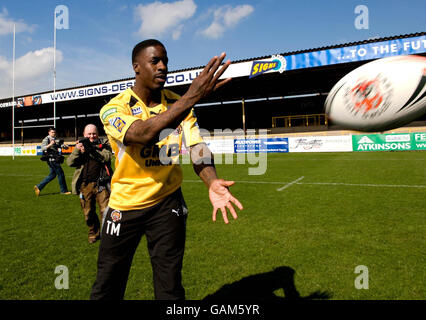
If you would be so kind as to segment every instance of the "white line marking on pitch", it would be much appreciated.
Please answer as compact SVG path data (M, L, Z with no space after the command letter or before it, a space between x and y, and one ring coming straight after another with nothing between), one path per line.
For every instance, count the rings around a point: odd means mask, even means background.
M300 180L304 179L304 176L302 176L297 179L287 184L282 187L277 189L277 191L281 191L289 187L294 184L298 183Z
M281 191L289 186L294 184L301 185L332 185L330 186L337 185L345 186L366 187L383 187L406 188L426 188L426 185L400 185L378 184L360 184L344 183L322 182L298 182L304 178L303 176L287 184L283 187L276 190ZM243 180L235 180L236 183L251 184L273 184L282 185L287 182L267 181L259 181L251 180L253 181ZM35 177L44 177L47 175L41 175L19 174L14 174L0 173L0 176L9 177L23 177L31 179ZM203 180L183 180L183 182L188 183L203 183ZM72 175L66 175L67 178L72 177Z
M407 188L426 188L426 185L398 185L376 184L358 184L344 183L322 182L298 182L294 181L287 184L308 185L339 185L346 186L369 187L384 187ZM282 185L286 182L266 181L253 181L237 180L233 180L237 183L248 184L275 184ZM188 183L203 183L203 180L183 180L183 182Z
M375 184L360 184L340 183L333 183L329 182L325 183L319 182L313 182L309 183L299 183L301 184L320 185L334 185L353 186L373 187L390 187L415 188L426 188L426 186L424 185L395 185Z

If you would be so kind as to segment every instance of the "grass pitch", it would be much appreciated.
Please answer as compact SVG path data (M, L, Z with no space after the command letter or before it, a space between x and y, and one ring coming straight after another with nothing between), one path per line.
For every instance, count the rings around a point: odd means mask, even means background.
M189 210L186 249L183 270L183 281L188 299L223 298L244 298L267 299L274 297L305 297L329 299L426 299L425 272L426 152L413 152L269 154L266 174L257 176L247 175L250 164L216 165L220 177L237 181L230 191L242 202L244 209L236 220L225 226L220 215L216 223L211 222L211 208L206 187L193 172L191 165L183 165L184 175L183 191ZM99 243L89 244L87 240L87 230L77 196L60 195L57 179L51 182L42 192L40 197L36 198L32 188L49 173L46 164L35 157L0 157L0 210L2 217L0 228L0 299L88 299L96 274L96 262ZM135 256L125 295L126 299L153 299L152 273L145 241L143 237ZM56 289L54 280L63 273L55 273L55 267L66 266L69 272L69 289ZM70 189L73 169L63 165ZM356 289L356 283L360 283L369 289ZM357 266L366 266L360 273L355 273Z

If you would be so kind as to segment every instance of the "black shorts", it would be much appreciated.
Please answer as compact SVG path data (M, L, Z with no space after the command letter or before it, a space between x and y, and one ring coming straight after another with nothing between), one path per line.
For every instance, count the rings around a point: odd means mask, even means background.
M185 293L181 283L181 273L185 242L187 208L180 188L156 205L142 210L121 211L109 208L104 215L98 259L98 267L97 278L92 288L91 299L123 299L133 256L142 236L146 234L153 273L155 299L161 299L172 300L185 298Z

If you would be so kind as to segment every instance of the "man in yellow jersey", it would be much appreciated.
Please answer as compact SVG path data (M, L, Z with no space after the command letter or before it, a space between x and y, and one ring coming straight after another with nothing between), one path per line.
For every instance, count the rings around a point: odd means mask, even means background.
M163 88L167 78L168 62L167 52L163 44L157 40L151 39L140 42L134 48L132 54L132 62L135 73L135 84L115 97L100 110L100 117L116 157L115 168L111 183L111 192L108 209L104 215L99 251L97 278L92 288L91 299L123 299L133 256L142 236L146 234L153 272L155 298L171 300L185 299L185 292L181 282L181 273L185 241L187 209L181 192L182 172L178 162L180 149L183 142L190 151L191 159L195 171L208 188L209 197L213 208L212 218L215 222L217 210L221 211L224 221L228 223L228 209L235 220L237 216L233 205L243 210L241 203L227 189L235 182L222 180L217 177L212 154L201 138L193 107L196 103L232 79L218 80L230 64L229 60L220 68L226 53L212 58L182 97Z

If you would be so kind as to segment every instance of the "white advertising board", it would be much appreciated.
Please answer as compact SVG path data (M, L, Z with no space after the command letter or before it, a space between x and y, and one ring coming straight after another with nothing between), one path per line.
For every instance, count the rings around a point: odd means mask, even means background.
M214 139L208 140L206 139L205 141L207 145L214 155L215 154L223 154L234 153L234 139Z
M289 152L352 152L352 138L350 134L346 136L317 136L295 137L289 137Z

